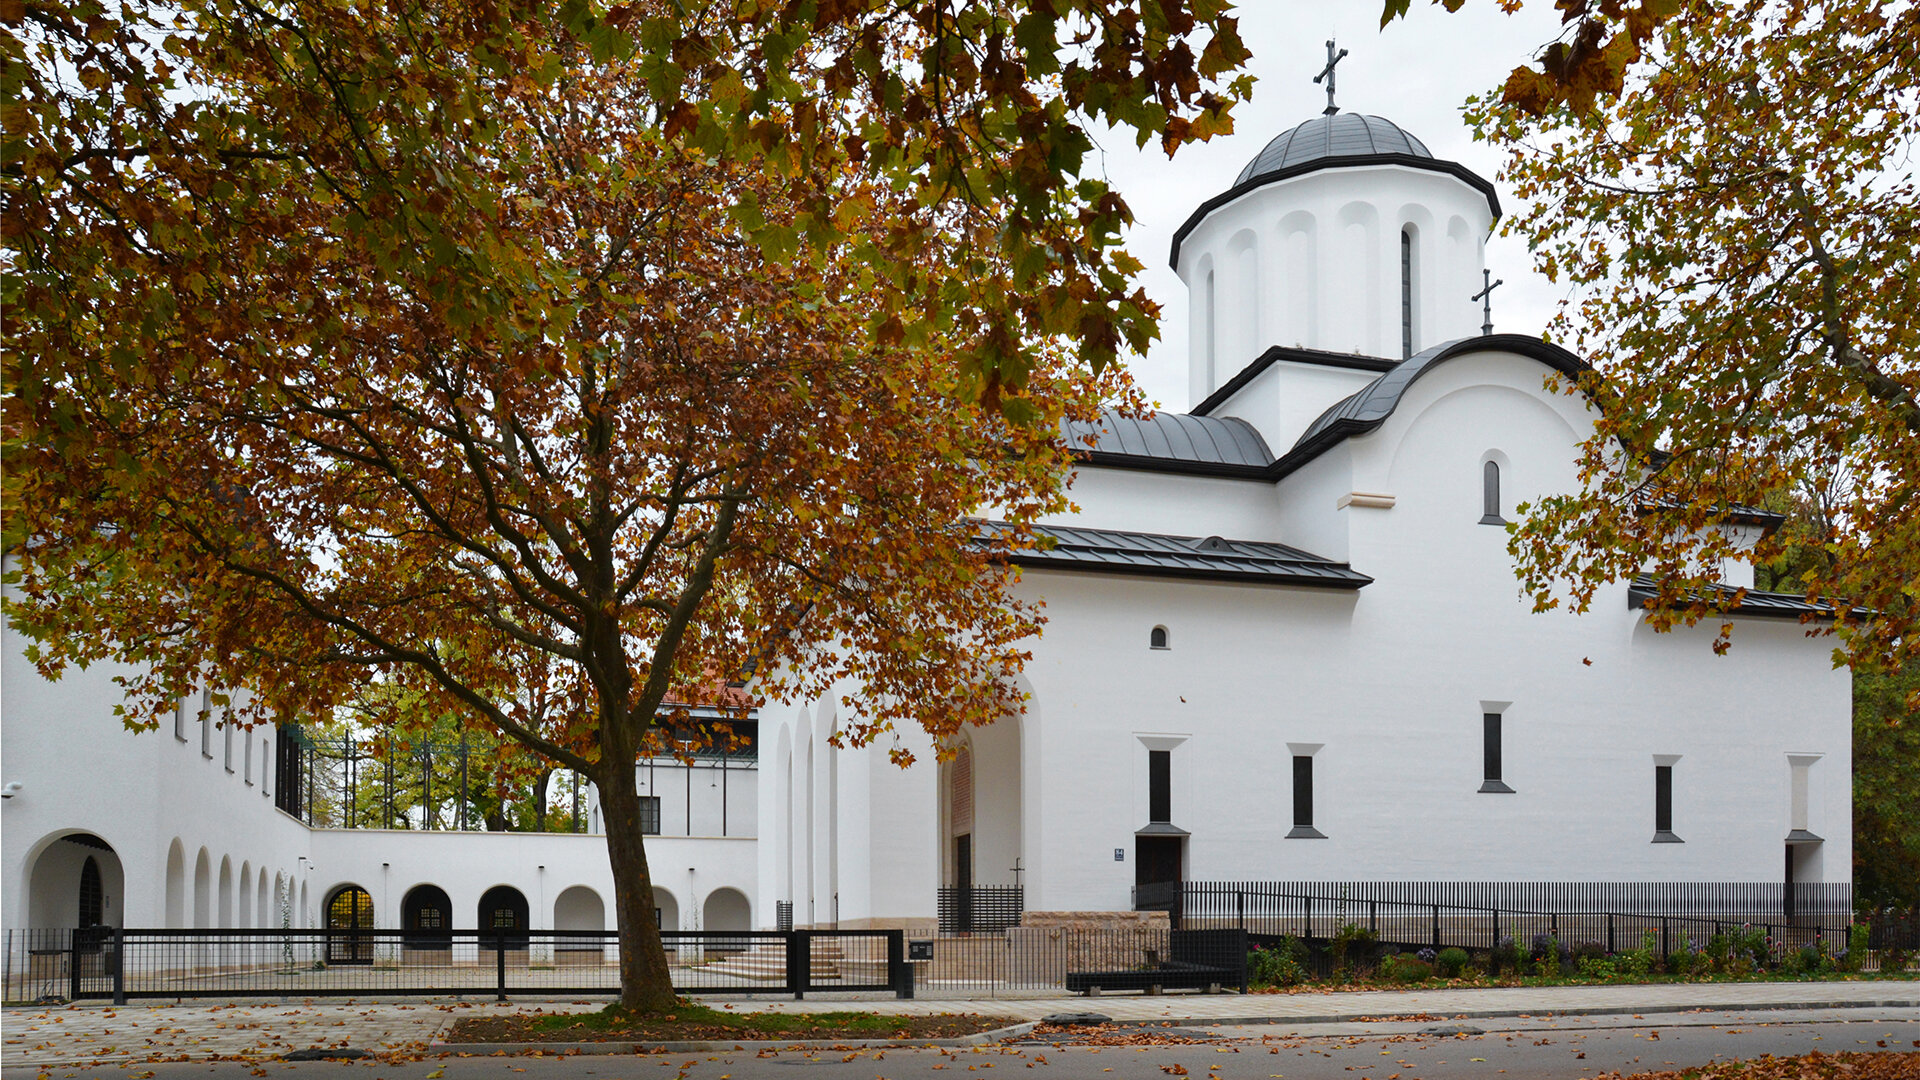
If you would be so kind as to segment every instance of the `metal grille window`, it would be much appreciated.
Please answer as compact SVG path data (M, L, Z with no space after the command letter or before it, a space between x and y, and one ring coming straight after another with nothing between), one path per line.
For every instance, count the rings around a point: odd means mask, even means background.
M658 835L661 831L661 799L657 796L640 796L639 801L639 813L642 833L648 835Z

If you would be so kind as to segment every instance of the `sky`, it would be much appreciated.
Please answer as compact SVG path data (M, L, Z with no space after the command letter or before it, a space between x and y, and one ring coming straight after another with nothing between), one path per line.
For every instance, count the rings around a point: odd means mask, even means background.
M1503 15L1492 0L1469 0L1460 12L1450 14L1426 0L1413 0L1408 17L1379 29L1382 0L1240 0L1240 35L1253 54L1247 68L1257 79L1251 99L1235 109L1235 134L1183 147L1171 162L1155 143L1138 150L1125 137L1101 136L1105 176L1130 204L1137 220L1127 237L1128 250L1148 266L1140 284L1164 307L1159 342L1127 365L1149 401L1178 412L1187 409L1187 289L1166 262L1172 234L1202 201L1230 187L1236 174L1271 138L1323 112L1325 88L1310 81L1325 65L1328 37L1350 52L1336 69L1340 110L1384 116L1423 141L1437 158L1459 162L1497 184L1504 212L1511 216L1519 204L1496 176L1503 154L1473 141L1459 111L1467 96L1499 87L1512 67L1527 61L1559 32L1557 13L1543 0L1536 0L1514 16ZM1500 235L1498 223L1487 245L1487 266L1506 283L1495 292L1493 318L1496 331L1538 334L1566 291L1534 272L1525 242Z

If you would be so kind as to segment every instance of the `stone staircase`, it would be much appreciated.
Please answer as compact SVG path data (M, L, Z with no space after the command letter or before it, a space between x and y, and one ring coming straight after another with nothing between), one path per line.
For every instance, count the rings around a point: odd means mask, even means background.
M877 956L848 955L842 941L824 935L812 941L810 951L810 983L821 985L841 982L864 983L884 983L887 978L885 944L879 939L869 939L877 948ZM765 941L725 959L703 965L701 972L757 982L784 984L787 980L786 947L782 941Z

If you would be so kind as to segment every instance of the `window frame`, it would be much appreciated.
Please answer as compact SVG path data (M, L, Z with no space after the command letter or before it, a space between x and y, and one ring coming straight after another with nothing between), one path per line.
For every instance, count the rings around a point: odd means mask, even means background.
M1673 831L1674 761L1656 761L1654 771L1654 843L1684 843Z
M1503 526L1508 523L1501 513L1502 501L1502 466L1499 460L1490 456L1482 460L1482 488L1483 514L1478 523L1484 525L1494 525Z
M1312 838L1326 838L1314 825L1314 794L1313 769L1314 753L1295 753L1293 757L1292 778L1292 796L1293 826L1287 834L1287 839Z
M1514 789L1504 781L1504 725L1502 712L1488 710L1483 712L1483 780L1478 793L1514 793Z

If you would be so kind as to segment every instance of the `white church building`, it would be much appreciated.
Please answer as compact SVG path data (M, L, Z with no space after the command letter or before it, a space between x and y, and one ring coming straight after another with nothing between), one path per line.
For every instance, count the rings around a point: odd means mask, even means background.
M1077 509L1045 523L1054 545L1020 555L1022 596L1045 600L1049 621L1024 675L1027 711L966 734L943 763L922 734L902 733L921 763L901 771L882 748L834 749L838 700L761 703L756 751L727 777L665 761L641 763L654 813L649 851L666 928L931 926L943 886L1021 886L1026 911L1130 910L1136 884L1181 880L1847 881L1851 873L1850 681L1789 598L1754 595L1739 614L1731 652L1715 656L1711 629L1653 632L1630 582L1612 587L1589 614L1535 613L1518 592L1503 526L1521 501L1575 486L1574 453L1594 419L1586 400L1549 386L1549 376L1583 370L1580 358L1534 337L1482 334L1483 243L1500 210L1492 185L1380 117L1330 113L1278 136L1177 231L1171 261L1189 289L1191 414L1108 419L1076 434L1090 445L1071 488ZM45 683L5 630L0 913L10 928L320 926L342 910L379 928L472 928L505 916L535 930L608 928L612 881L600 835L316 827L288 794L279 732L229 730L187 706L173 729L134 737L120 728L108 666ZM1727 584L1752 585L1751 565L1728 563Z

